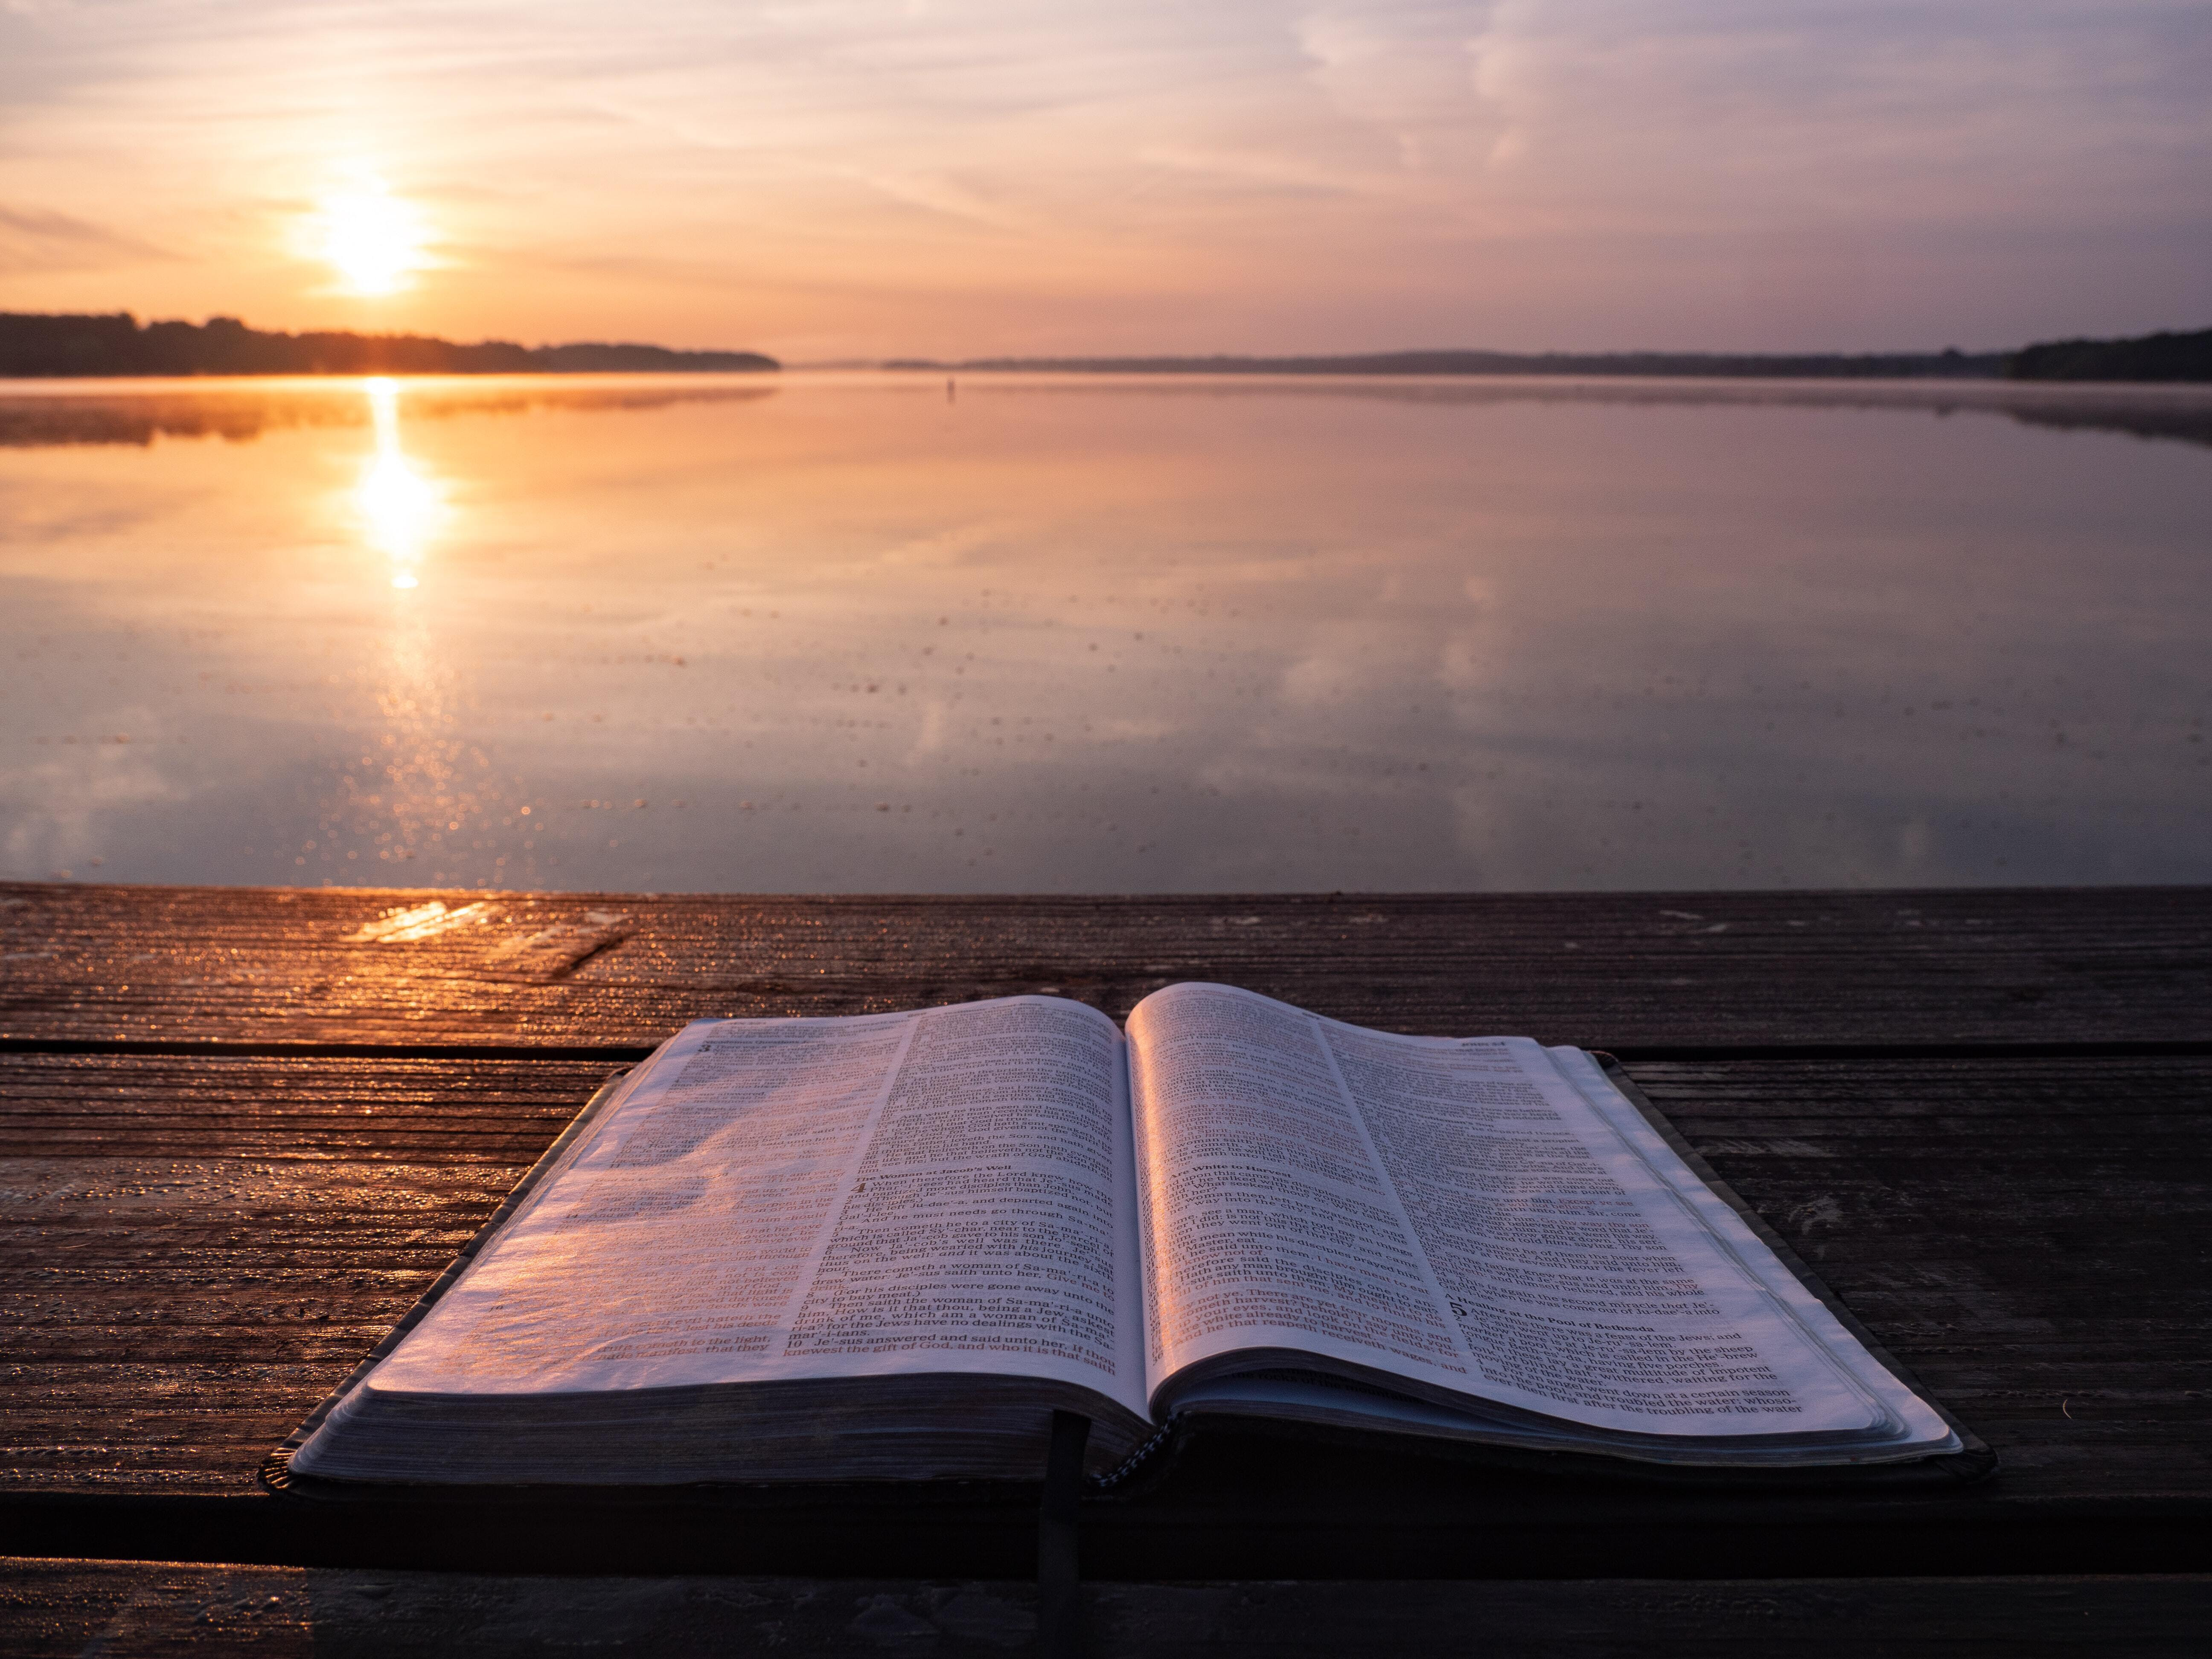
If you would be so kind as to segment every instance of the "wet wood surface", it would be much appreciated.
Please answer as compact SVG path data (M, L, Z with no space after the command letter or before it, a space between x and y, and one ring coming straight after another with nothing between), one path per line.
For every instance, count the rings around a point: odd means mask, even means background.
M258 1460L400 1315L611 1069L690 1016L895 1007L1050 988L1116 1011L1162 981L1220 978L1385 1028L1466 1033L1508 1029L1613 1048L1696 1146L2005 1462L1996 1482L1931 1498L1597 1488L1384 1458L1227 1445L1195 1460L1179 1487L1085 1513L1085 1570L1127 1577L1402 1577L2212 1571L2212 891L1024 901L560 898L31 887L0 889L0 1544L20 1552L419 1566L466 1540L362 1540L357 1521L278 1522L254 1480ZM912 1540L913 1518L802 1504L726 1526L666 1571L1020 1574L1034 1520L1018 1492L984 1495Z
M1716 1046L2212 1042L2212 888L1897 893L924 899L495 896L0 884L0 1039L15 1041L647 1046L692 1017L872 1012L1036 990L1079 997L1119 1016L1146 993L1182 979L1218 979L1359 1023L1428 1033L1506 1030L1620 1052Z
M375 1342L468 1238L610 1069L579 1060L0 1054L0 1166L9 1172L1 1256L0 1489L252 1492L259 1456ZM2203 1368L2212 1320L2212 1058L2129 1056L1640 1062L1631 1068L1653 1101L1932 1389L2002 1451L2013 1498L2212 1491L2212 1424Z

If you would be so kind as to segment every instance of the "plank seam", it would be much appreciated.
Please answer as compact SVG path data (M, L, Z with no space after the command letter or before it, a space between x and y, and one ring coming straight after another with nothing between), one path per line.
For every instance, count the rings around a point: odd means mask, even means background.
M580 1062L636 1062L654 1053L654 1044L523 1044L343 1042L240 1042L216 1040L42 1038L0 1036L0 1054L133 1057L424 1060L562 1060Z
M0 1054L130 1057L518 1060L636 1062L651 1055L656 1045L614 1043L562 1044L113 1039L0 1036ZM1625 1063L1784 1060L2088 1059L2138 1056L2191 1058L2212 1055L2212 1039L2117 1039L2043 1042L1984 1042L1612 1044L1606 1049Z

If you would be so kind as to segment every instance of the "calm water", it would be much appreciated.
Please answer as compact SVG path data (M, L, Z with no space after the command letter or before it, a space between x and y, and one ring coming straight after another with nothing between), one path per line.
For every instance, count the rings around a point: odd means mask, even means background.
M167 881L776 890L1515 889L2212 881L2212 398L2203 393L1598 383L964 380L786 375L781 379L0 386L0 869L11 877Z

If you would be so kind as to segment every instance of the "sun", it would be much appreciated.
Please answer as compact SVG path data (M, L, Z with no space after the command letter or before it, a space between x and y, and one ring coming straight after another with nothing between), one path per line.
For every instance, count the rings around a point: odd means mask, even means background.
M334 269L349 291L363 295L389 295L408 286L412 276L429 264L425 250L425 229L421 216L410 203L392 195L380 180L371 179L323 197L315 210L317 254Z

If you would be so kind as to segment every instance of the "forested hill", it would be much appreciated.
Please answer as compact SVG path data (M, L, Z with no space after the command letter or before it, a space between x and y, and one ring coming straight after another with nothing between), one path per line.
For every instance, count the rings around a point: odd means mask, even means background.
M2212 331L2113 340L2081 339L2033 344L2011 352L1966 353L1954 349L1939 352L1864 354L1738 354L1645 352L1530 354L1442 349L1322 356L1148 356L910 360L887 363L884 368L969 372L1047 372L1390 376L1394 375L1667 377L1748 379L1979 379L2141 382L2212 382Z
M1991 378L2004 374L2008 360L2004 354L1965 354L1954 349L1937 353L1752 355L1655 352L1519 354L1482 350L1431 349L1326 356L1174 356L972 359L951 362L926 360L894 361L884 368L933 370L1315 375L1599 376L1827 379Z
M501 340L463 344L430 337L325 331L291 334L255 330L232 318L138 324L131 315L0 313L0 378L301 374L761 372L781 368L775 358L752 352L676 350L651 344L585 343L530 347ZM2212 382L2212 330L2114 340L2079 339L2033 344L2009 353L1729 354L1636 352L1522 354L1462 350L1428 350L1345 356L1076 357L893 361L884 368L928 370L1248 374L1692 376L1735 378L1943 378L2094 381Z
M773 371L781 367L775 358L748 351L680 351L648 344L585 343L529 348L504 340L460 343L429 337L325 331L292 334L257 331L234 319L215 318L202 325L168 320L141 325L128 313L105 315L0 313L0 378L280 374L478 374Z
M2013 355L2008 370L2014 378L2045 380L2157 382L2212 382L2212 329L2187 333L2166 332L2116 340L2072 339L2031 345Z

